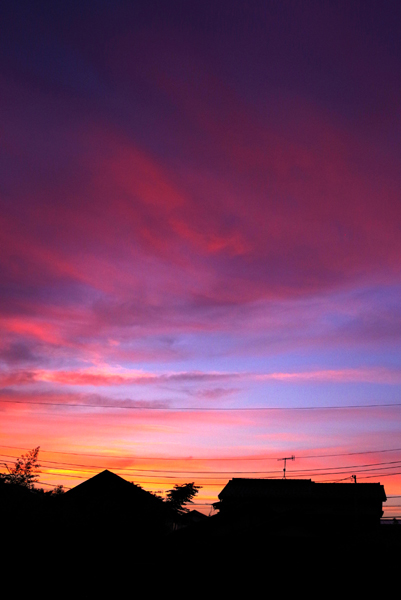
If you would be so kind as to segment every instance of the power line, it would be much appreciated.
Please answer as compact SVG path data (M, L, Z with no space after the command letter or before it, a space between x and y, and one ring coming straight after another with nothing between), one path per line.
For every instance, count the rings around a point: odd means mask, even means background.
M83 456L103 458L108 460L119 459L166 461L262 461L269 460L276 461L278 456L270 457L203 457L151 457L131 455L110 455L87 453L71 452L67 451L45 450L41 448L40 453L46 453L79 456ZM354 452L350 452L310 455L296 455L296 459L308 459L332 457L345 456L351 456L369 454L374 454L401 451L401 448L389 448L391 449L373 450ZM18 450L31 450L31 448L23 447L18 447L6 445L0 445L0 448L10 448Z
M189 474L193 473L202 474L208 474L212 473L219 474L247 474L278 473L280 470L268 471L265 470L261 471L206 471L183 471L172 469L146 469L134 467L112 467L116 470L124 471L143 472L168 473L174 473ZM371 463L356 465L347 465L310 469L292 469L290 473L308 473L313 472L339 469L340 468L354 469L369 467L379 467L383 465L398 465L401 461L400 459L395 461L390 461ZM68 462L54 461L43 459L41 462L49 463L59 465L78 467L82 467L92 469L106 469L107 467L100 465L91 465ZM0 455L7 458L18 458L11 455L1 454Z
M194 478L197 482L209 487L220 487L226 479L235 475L265 475L261 479L277 479L282 477L281 471L184 471L156 469L148 469L124 467L111 467L126 477L130 475L136 477L143 483L163 485L170 485L170 482L165 480ZM363 465L348 465L311 469L297 469L290 472L289 477L293 479L298 476L319 478L328 475L348 474L352 471L358 473L361 479L368 479L401 475L398 471L394 473L382 472L400 468L401 460L361 464ZM86 475L79 475L75 473L83 473L96 474L105 467L97 465L86 465L69 462L45 460L43 466L49 476L87 479ZM350 456L397 451L401 450L399 447L390 449L319 455L323 456ZM336 483L350 479L350 476L339 480L326 480L320 483L332 482ZM25 449L21 447L7 446L0 446L1 448ZM14 459L19 458L11 455L3 454L2 456ZM143 476L151 478L150 482L142 480ZM74 455L78 453L56 452L60 454L70 454ZM39 482L45 485L54 485L44 482ZM318 458L312 455L305 458ZM60 473L60 471L69 471L69 473ZM14 461L6 460L6 464ZM53 474L50 470L58 471ZM391 498L401 497L395 495ZM104 455L94 455L104 457ZM135 457L125 457L134 459Z
M394 449L375 450L363 451L359 452L337 453L329 454L315 455L301 456L297 455L296 458L299 459L322 458L329 457L348 456L355 455L370 454L374 454L390 452L401 451L401 448L392 448Z
M150 470L138 470L134 468L126 468L122 467L113 469L120 472L122 476L130 476L143 477L142 473L151 478L178 479L184 479L195 478L205 480L216 480L221 481L238 474L245 475L265 475L260 478L276 478L281 477L281 470L255 472L249 471L225 471L221 472L217 471L183 471L148 469ZM290 478L294 478L300 474L304 477L321 477L327 475L335 475L346 474L352 472L358 473L360 477L366 477L363 473L376 473L371 477L386 476L391 475L391 473L382 473L386 470L400 468L401 461L392 461L385 463L373 463L361 465L338 465L334 467L328 467L320 469L300 470L291 471ZM85 465L90 468L95 469L95 471L82 468L74 468L81 466L69 462L71 466L68 468L57 466L53 466L42 465L46 471L41 471L53 476L59 476L63 477L85 479L85 475L75 475L70 472L96 474L105 467ZM45 461L57 465L64 465L67 463L58 463L55 461ZM49 469L57 471L56 473L51 473ZM68 473L60 473L60 471L68 471ZM5 463L11 463L12 461L6 460Z
M221 482L213 481L208 481L204 482L204 478L194 478L197 484L206 488L221 488L227 480L227 478L221 478ZM150 485L167 486L171 486L171 481L157 480L141 480L139 481L140 485L146 484ZM351 477L349 476L345 478L337 480L330 479L330 480L319 481L316 483L339 483L351 479ZM46 473L46 475L52 475L64 478L64 477L75 478L86 480L85 476L75 476L64 474L54 474ZM360 475L359 479L372 479L370 478L378 479L379 475L374 475L364 476ZM381 474L380 477L401 475L401 471L396 473ZM262 478L260 479L282 479L282 473L276 477ZM178 479L173 477L172 477L169 479ZM296 478L287 478L291 480ZM163 478L167 480L167 477Z
M207 475L212 474L217 475L230 475L247 474L251 475L258 474L274 474L281 473L281 470L265 471L197 471L185 471L170 469L147 469L132 467L113 467L113 470L136 473L164 473L175 474L175 476L184 475L192 476L193 475ZM299 473L316 475L318 471L331 471L341 469L361 470L367 467L378 467L372 470L379 470L384 465L395 465L393 466L387 466L382 468L398 468L401 462L401 460L391 461L375 463L370 463L358 465L347 465L310 469L292 469L290 474ZM87 469L106 469L107 467L96 465L86 465L74 463L67 463L59 461L52 461L44 459L41 463L47 463L72 467L84 467L81 469L74 469L80 472L93 472ZM62 467L53 467L59 470L73 470L69 468L65 469ZM1 456L8 458L15 458L10 455L2 454ZM42 465L46 468L52 468L45 465ZM12 462L5 460L6 464Z
M144 406L125 406L110 404L101 404L77 403L73 404L50 402L19 400L9 400L0 398L1 403L19 404L49 406L57 406L70 409L81 408L85 408L100 409L98 408L125 410L157 411L178 412L186 411L191 412L224 412L247 411L288 411L337 410L360 409L382 408L401 407L401 403L379 404L348 405L312 406L285 407L281 406L271 407L176 407Z
M46 482L38 481L35 483L38 483L42 485L47 485L53 487L57 487L57 484L50 483ZM63 485L62 487L68 489L73 489L71 488Z
M220 488L228 478L224 477L216 478L218 477L210 478L202 477L198 478L194 477L197 484L207 488L214 487ZM140 484L148 484L161 486L162 485L171 485L171 481L164 481L167 479L172 480L170 479L176 480L184 477L164 476L162 481L160 478L156 482L154 479L150 480L146 480L140 479ZM85 475L76 475L61 473L51 473L47 472L43 474L64 478L74 478L84 480L88 479ZM395 473L385 473L370 475L359 475L359 479L369 479L373 478L394 476L401 475L400 471ZM347 477L337 480L330 479L330 480L319 481L316 483L339 483L351 479L351 475ZM282 473L274 477L264 477L259 479L282 479ZM289 477L289 479L297 479L294 477ZM324 473L319 476L328 475ZM150 474L148 477L152 477Z
M401 472L397 472L395 473L380 473L380 475L359 475L360 480L361 479L366 479L382 477L401 475ZM349 477L339 480L326 480L320 483L323 483L330 482L337 483L343 481L347 479L351 479L350 475Z

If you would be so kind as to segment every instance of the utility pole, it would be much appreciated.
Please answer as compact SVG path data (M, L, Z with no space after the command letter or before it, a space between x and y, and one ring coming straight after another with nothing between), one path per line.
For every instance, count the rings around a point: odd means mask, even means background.
M360 525L359 518L359 508L358 504L357 491L355 487L354 490L354 530L357 531ZM356 485L357 482L357 477L354 473L351 477Z
M289 460L295 460L295 456L293 455L290 457L286 457L278 459L276 460L280 461L284 461L283 475L283 479L286 479L286 461Z

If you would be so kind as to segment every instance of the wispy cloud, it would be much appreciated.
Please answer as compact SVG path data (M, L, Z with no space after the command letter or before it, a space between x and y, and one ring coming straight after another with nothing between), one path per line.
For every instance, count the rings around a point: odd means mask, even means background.
M328 382L339 383L360 382L373 383L396 384L401 384L401 370L384 368L374 368L362 368L332 369L312 371L296 372L281 372L265 374L259 374L254 377L258 380L265 381L274 380L284 382L292 382L296 383L311 382Z
M249 381L263 382L276 381L284 383L313 383L325 382L342 383L359 382L389 384L401 384L401 371L396 369L372 367L365 368L326 369L309 371L261 373L249 372L202 372L198 371L155 373L136 371L114 371L110 369L91 369L75 371L53 371L47 370L6 372L0 373L0 385L16 386L42 382L73 386L123 386L134 385L143 386L159 384L179 384L192 383L202 385L216 382ZM203 389L201 395L210 396L230 393L235 390L224 388Z
M156 13L146 5L138 12L136 3L101 3L93 21L90 9L75 12L64 2L45 14L32 2L17 11L11 2L4 8L0 49L2 60L0 110L4 115L0 145L0 387L9 398L66 403L126 402L210 407L275 403L294 406L347 402L351 396L362 402L392 402L400 391L401 290L401 189L399 100L401 91L397 25L391 10L370 8L363 24L355 13L321 3L311 11L303 6L266 10L263 5L236 11L224 0L212 14L207 3L187 3L178 15L167 3ZM39 433L56 445L80 437L92 447L117 446L190 453L192 446L204 451L226 445L228 453L276 440L275 451L314 442L342 446L351 435L357 445L376 435L384 441L396 427L385 411L372 416L303 417L274 415L257 418L236 414L148 416L147 428L136 425L135 418L107 412L112 425L90 409L82 418L53 409L8 405L7 420L2 422L0 437L34 440Z

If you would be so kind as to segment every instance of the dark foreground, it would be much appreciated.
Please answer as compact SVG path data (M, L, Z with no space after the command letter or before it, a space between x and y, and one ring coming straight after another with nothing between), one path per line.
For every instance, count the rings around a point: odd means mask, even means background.
M2 500L2 525L3 579L12 579L19 592L12 597L24 597L23 588L40 590L41 597L65 596L82 598L135 596L138 592L152 596L173 593L190 597L205 593L218 595L236 592L254 596L262 584L265 595L278 585L288 591L332 589L343 586L366 590L373 583L385 586L398 577L401 555L401 525L380 525L374 531L352 530L308 530L275 528L269 523L242 523L225 521L218 515L172 532L159 520L153 523L149 516L134 514L129 519L114 506L110 512L97 513L95 506L84 514L66 510L61 498L32 499L16 498Z

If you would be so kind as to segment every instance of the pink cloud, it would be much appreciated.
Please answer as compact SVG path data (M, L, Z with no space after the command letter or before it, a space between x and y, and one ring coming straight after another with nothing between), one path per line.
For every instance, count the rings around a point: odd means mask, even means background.
M384 368L372 367L374 368L361 368L331 369L325 370L285 373L287 372L255 375L256 379L263 381L275 380L285 382L321 382L319 381L340 383L357 382L379 383L392 384L401 384L401 371Z
M214 382L249 381L265 382L274 381L293 383L331 382L336 383L362 382L388 384L396 385L401 384L401 374L399 370L381 367L361 368L327 369L311 371L291 372L258 373L248 372L211 372L193 371L156 373L126 370L122 371L114 370L106 367L92 368L75 371L71 370L65 371L55 370L7 371L0 375L0 385L11 385L38 382L45 382L72 385L108 386L131 385L148 385L168 383L178 384L183 383L195 383L200 385ZM199 393L204 396L219 396L223 390L225 394L229 391L225 389L204 390Z
M358 403L369 384L377 384L381 403L393 402L401 377L397 360L400 335L401 179L397 150L399 82L393 76L400 71L394 54L373 35L368 43L351 21L338 37L338 21L322 9L333 36L315 29L308 15L299 27L271 29L259 13L255 39L250 39L238 21L217 35L191 18L184 28L169 17L153 28L144 20L135 31L118 17L118 8L106 30L118 25L104 61L103 36L92 27L84 45L73 27L58 26L57 47L50 22L39 18L41 37L36 40L35 27L5 31L6 67L1 78L3 122L0 239L0 379L3 440L60 448L131 450L176 456L181 453L259 454L270 448L274 456L306 448L376 447L398 434L399 409L240 412L154 411L150 408L177 405L179 399L199 408L251 403L275 385L293 406L312 405L317 391L358 391ZM142 410L101 409L108 402ZM127 399L126 386L141 397ZM95 392L108 385L107 397ZM305 51L293 53L291 43ZM86 18L80 14L79 32Z

